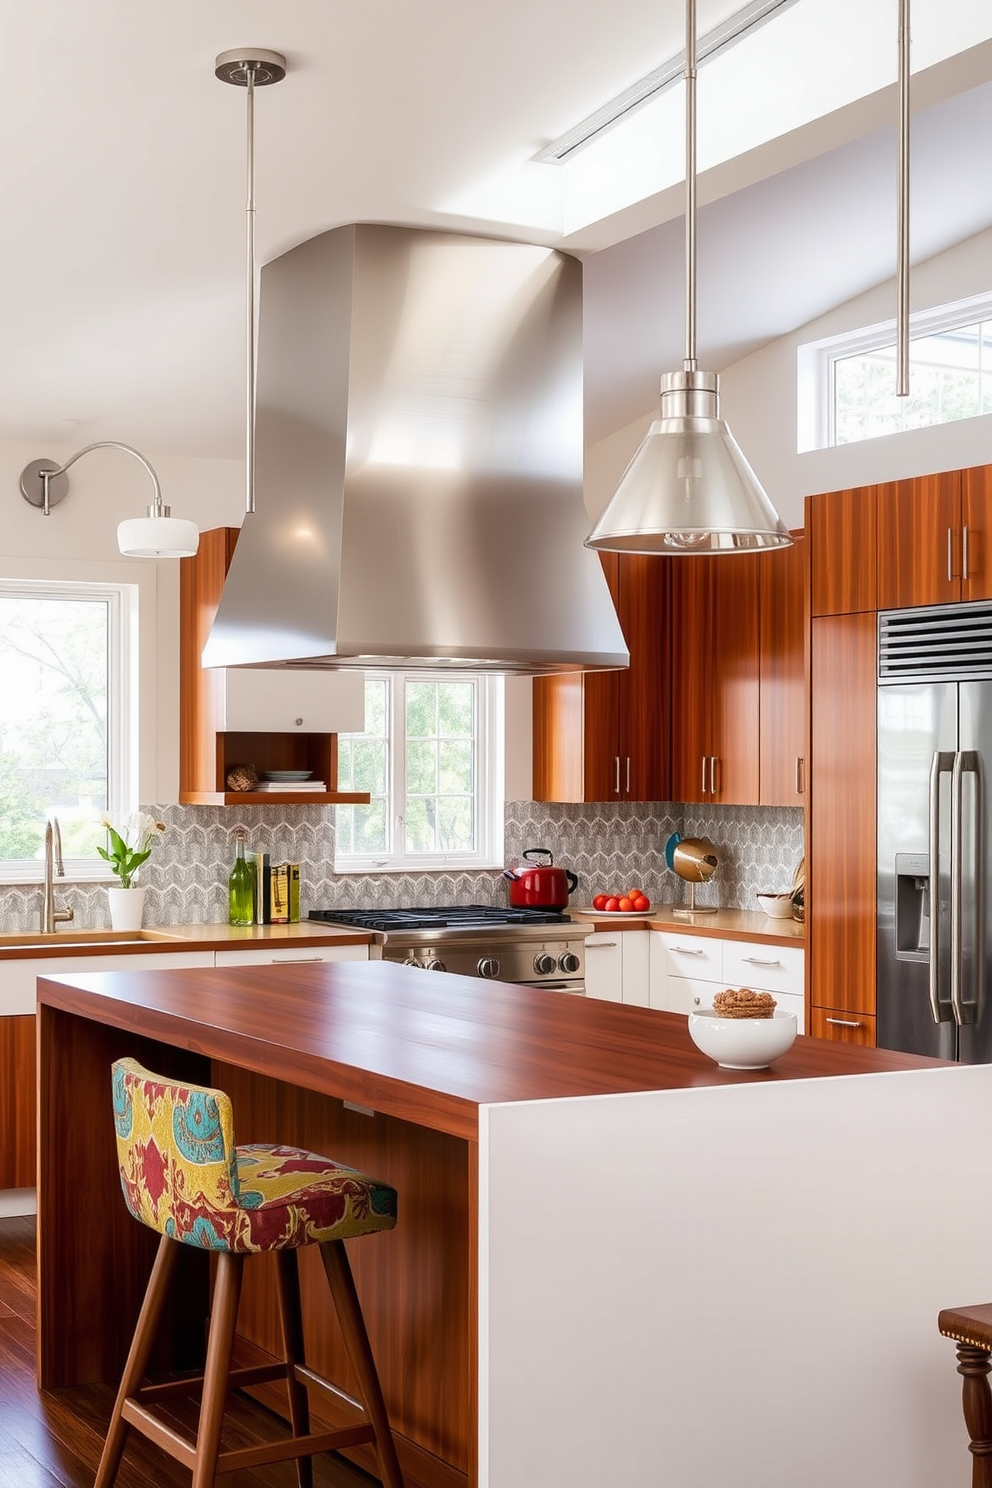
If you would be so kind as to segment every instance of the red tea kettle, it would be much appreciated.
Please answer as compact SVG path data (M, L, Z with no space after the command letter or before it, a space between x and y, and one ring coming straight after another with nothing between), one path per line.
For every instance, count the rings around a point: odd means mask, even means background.
M547 849L526 849L520 859L513 862L502 872L509 881L509 903L513 908L544 908L562 910L567 907L569 895L577 887L578 879L572 872L553 865L553 854ZM531 862L535 857L548 860L537 864Z

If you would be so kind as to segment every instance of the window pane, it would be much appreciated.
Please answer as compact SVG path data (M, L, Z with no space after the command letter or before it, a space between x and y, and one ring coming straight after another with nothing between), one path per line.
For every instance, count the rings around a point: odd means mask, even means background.
M432 798L421 798L408 800L405 824L405 843L407 851L413 853L426 853L435 851L437 847L435 824L435 804Z
M430 682L408 682L406 690L406 730L407 738L420 738L435 735L437 730L437 704L439 684Z
M65 857L94 857L105 836L99 817L108 809L108 713L109 604L100 599L40 598L7 594L0 599L0 859L41 856L45 820L50 811L59 814Z
M408 736L406 755L406 788L408 793L414 795L434 794L437 789L437 776L438 754L436 742L432 740L412 741Z
M471 740L464 741L442 741L438 751L439 757L438 790L441 795L472 793L473 785L473 749Z
M474 845L474 827L473 804L471 798L446 798L439 801L439 837L442 850L451 852L470 850Z
M440 689L439 712L439 732L443 737L471 737L475 729L474 714L475 688L471 683L443 683Z

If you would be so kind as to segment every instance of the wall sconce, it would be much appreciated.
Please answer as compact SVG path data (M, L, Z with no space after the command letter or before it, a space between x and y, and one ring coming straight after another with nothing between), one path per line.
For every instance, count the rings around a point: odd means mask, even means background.
M163 504L159 480L149 461L134 447L115 441L99 441L81 449L60 465L49 459L33 460L20 474L21 495L32 505L40 508L46 517L68 492L69 484L66 472L76 461L97 448L112 448L121 450L137 459L149 474L153 485L154 497L145 517L125 520L118 525L117 538L120 554L131 557L172 558L194 556L198 547L199 530L195 522L172 517L170 508Z

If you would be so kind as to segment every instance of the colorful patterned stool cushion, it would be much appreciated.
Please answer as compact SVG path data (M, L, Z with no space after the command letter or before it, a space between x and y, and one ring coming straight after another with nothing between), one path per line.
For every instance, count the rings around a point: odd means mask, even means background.
M246 1253L350 1238L394 1227L398 1199L395 1189L319 1155L289 1147L254 1144L235 1146L232 1103L224 1092L210 1088L172 1084L127 1058L113 1064L113 1101L121 1181L127 1207L137 1220L171 1238L193 1246Z

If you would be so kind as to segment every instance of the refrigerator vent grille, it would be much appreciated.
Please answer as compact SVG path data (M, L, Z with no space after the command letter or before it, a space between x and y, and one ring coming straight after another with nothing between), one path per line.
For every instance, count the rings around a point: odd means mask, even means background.
M982 680L992 678L992 602L883 612L878 615L879 660L878 683L957 681L965 679Z

